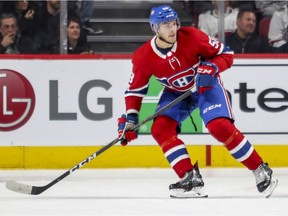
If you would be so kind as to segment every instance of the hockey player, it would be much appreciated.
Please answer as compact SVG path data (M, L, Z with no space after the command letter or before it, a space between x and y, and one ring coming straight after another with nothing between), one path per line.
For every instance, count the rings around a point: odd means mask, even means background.
M155 118L151 130L152 135L162 149L165 156L173 169L180 178L178 182L169 186L170 196L174 198L207 197L203 189L204 185L197 163L192 164L185 145L178 137L181 124L195 108L200 108L200 114L211 135L224 144L232 156L255 174L258 191L269 197L277 185L277 180L272 177L272 171L259 155L250 143L235 126L229 100L220 78L221 73L232 66L233 60L233 52L219 42L212 39L206 34L196 28L188 27L180 27L180 22L177 13L169 6L163 5L158 7L152 8L150 16L150 24L155 35L152 39L136 50L132 58L133 69L128 88L125 93L126 114L118 119L118 136L123 146L137 138L137 132L130 129L138 123L138 117L143 97L147 94L149 80L152 75L165 87L157 106L157 111L183 93L192 90L196 84L196 92L191 91L191 95Z

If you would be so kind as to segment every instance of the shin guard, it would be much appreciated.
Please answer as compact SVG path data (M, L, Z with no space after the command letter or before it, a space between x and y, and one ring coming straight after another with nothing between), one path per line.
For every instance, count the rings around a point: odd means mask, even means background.
M171 166L179 177L182 178L185 174L185 173L193 168L185 144L179 139L178 139L176 130L179 123L169 117L163 116L159 116L154 122L152 126L151 131L152 135L157 142L160 146L164 154Z
M232 156L238 161L251 170L255 170L263 161L254 148L250 143L244 136L235 126L229 119L223 118L219 118L213 120L206 125L211 135L219 141L223 143Z

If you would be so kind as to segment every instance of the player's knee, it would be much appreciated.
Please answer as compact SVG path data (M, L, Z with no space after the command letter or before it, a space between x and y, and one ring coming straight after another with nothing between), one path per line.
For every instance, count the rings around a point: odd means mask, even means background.
M154 139L160 144L164 142L171 137L177 135L176 129L178 124L176 121L166 116L160 116L156 118L153 124L151 129L151 133Z
M216 139L220 142L227 144L225 143L230 140L228 139L230 138L238 131L234 125L229 119L225 118L219 118L211 120L207 125L207 128L210 134Z

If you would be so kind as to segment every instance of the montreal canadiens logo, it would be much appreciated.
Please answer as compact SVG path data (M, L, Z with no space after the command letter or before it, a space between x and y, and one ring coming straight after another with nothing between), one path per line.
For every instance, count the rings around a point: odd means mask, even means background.
M191 68L186 71L179 73L171 77L169 77L167 81L172 88L175 89L179 91L186 91L192 88L194 84L194 81L195 71Z
M11 131L19 128L25 124L30 118L34 110L35 104L35 94L31 84L24 76L17 72L12 70L6 69L0 69L0 127L0 131Z

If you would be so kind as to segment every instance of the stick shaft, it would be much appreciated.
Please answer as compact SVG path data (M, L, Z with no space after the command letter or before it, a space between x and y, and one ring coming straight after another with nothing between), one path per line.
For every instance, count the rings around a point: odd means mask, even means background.
M19 183L12 181L6 184L6 187L11 190L22 193L36 195L40 194L68 176L73 172L79 169L101 154L120 141L121 140L117 138L112 141L97 151L92 154L88 157L58 177L46 185L42 186L31 186ZM179 96L179 97L172 101L161 109L142 121L138 124L134 126L131 130L136 130L149 121L152 120L173 106L187 97L191 94L191 91L187 91Z
M76 170L82 167L101 154L120 141L118 138L117 138L112 141L104 146L96 152L95 152L91 155L76 165L68 171L54 180L54 184L51 184L51 186L55 184L69 175ZM138 124L133 127L132 130L136 130L146 123L152 120L173 106L187 97L192 93L189 91L188 91L186 92L165 106L157 112L150 116L145 119Z

